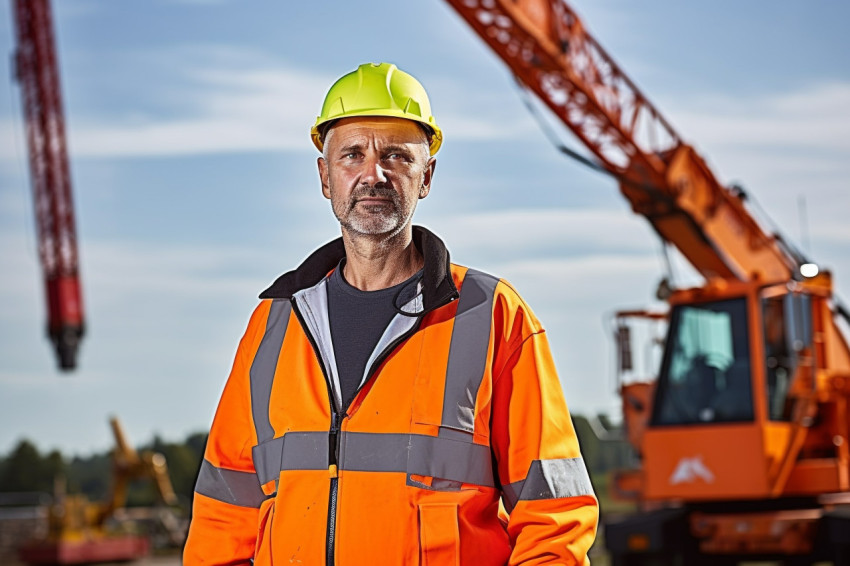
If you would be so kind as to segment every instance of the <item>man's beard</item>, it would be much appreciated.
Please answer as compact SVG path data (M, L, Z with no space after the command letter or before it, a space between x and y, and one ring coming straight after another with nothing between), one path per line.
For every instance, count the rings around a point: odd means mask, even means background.
M409 219L409 215L404 215L404 204L399 194L394 190L383 187L359 187L351 195L343 211L334 211L341 225L348 230L365 235L377 235L398 232ZM365 197L376 197L387 200L379 204L359 204L358 201Z

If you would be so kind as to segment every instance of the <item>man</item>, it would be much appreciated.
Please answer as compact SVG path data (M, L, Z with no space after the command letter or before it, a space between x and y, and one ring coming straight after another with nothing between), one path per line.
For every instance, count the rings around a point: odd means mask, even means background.
M362 65L332 85L312 132L323 193L340 222L342 238L323 246L264 292L240 345L213 424L194 496L194 514L184 555L184 564L203 564L404 565L588 564L586 553L594 539L598 511L542 328L525 303L504 280L450 263L448 251L436 235L411 224L416 202L429 194L442 133L434 120L424 88L411 76L386 63Z

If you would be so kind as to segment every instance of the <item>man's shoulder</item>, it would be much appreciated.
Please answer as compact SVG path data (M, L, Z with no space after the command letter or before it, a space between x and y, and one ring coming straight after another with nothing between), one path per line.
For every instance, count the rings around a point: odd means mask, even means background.
M451 262L451 268L452 276L459 287L468 281L476 283L476 286L490 288L495 292L506 293L518 296L519 294L515 287L505 278L495 274L477 268Z
M502 297L504 305L524 309L530 312L530 308L514 285L506 278L472 267L451 263L452 275L462 295L463 287L469 283L473 284L477 292L493 298Z
M465 312L483 303L489 303L493 316L505 320L522 320L522 326L525 332L535 332L542 329L539 321L531 308L512 284L504 278L479 269L452 263L452 274L460 290L458 313Z
M345 254L344 246L340 237L322 246L313 252L295 269L287 272L280 276L265 290L259 295L259 299L289 299L299 290L309 288L320 282L327 274L333 270Z

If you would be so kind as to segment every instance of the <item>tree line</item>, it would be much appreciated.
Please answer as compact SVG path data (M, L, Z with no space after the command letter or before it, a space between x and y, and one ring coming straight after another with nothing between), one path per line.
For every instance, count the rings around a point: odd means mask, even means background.
M29 440L22 439L7 455L0 457L0 492L32 492L53 493L55 479L60 477L65 479L67 493L83 494L92 501L105 501L110 494L112 458L110 450L84 457L76 456L68 457L55 450L43 453ZM635 456L626 442L620 438L620 429L603 416L588 418L575 414L573 421L581 446L584 459L599 495L604 497L608 471L636 466ZM194 484L202 459L207 437L206 433L193 433L180 442L167 442L156 436L148 443L137 448L139 452L152 451L164 454L173 488L182 505L188 509L192 499ZM132 483L128 492L127 506L150 506L158 500L153 482L137 481Z
M106 501L110 495L112 471L112 454L110 450L84 457L78 456L68 457L55 450L45 453L40 452L34 443L27 439L22 439L8 454L0 458L0 492L38 492L52 494L57 477L64 480L66 492L72 494L83 494L92 501ZM137 448L138 452L151 451L165 456L171 483L182 505L188 507L191 502L195 480L200 466L207 437L206 433L193 433L180 442L166 442L156 435L152 441ZM127 506L149 506L157 502L156 488L151 481L138 480L131 483L127 496Z

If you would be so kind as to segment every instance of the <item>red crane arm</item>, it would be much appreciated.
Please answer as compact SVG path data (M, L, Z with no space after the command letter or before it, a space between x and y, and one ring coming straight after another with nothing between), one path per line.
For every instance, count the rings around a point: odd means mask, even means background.
M756 277L770 281L787 281L797 269L797 260L784 249L774 236L765 233L745 208L738 194L722 186L695 150L681 141L680 136L586 30L576 13L562 0L446 0L540 100L550 109L621 182L620 187L635 212L644 216L663 239L675 245L703 276L748 280Z
M56 349L61 369L68 370L76 367L76 355L79 341L83 334L83 311L78 269L78 259L69 167L66 147L58 68L53 36L50 6L48 0L14 0L14 7L17 35L16 68L22 91L40 256L45 282L48 312L48 334Z

